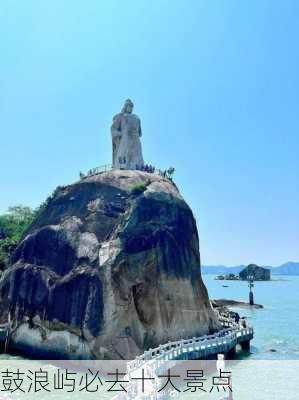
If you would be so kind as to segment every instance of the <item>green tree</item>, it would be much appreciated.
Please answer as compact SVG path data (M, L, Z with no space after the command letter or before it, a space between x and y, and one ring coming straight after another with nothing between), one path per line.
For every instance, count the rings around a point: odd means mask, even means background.
M29 207L21 205L17 205L9 208L7 213L0 215L0 271L5 269L8 265L11 255L24 235L24 233L35 219L44 211L59 191L64 190L66 186L58 186L39 207L33 210Z
M26 229L27 229L32 222L35 216L35 212L29 207L25 207L21 205L17 205L9 208L7 213L0 215L0 269L3 270L7 267L10 257L12 253L16 247Z

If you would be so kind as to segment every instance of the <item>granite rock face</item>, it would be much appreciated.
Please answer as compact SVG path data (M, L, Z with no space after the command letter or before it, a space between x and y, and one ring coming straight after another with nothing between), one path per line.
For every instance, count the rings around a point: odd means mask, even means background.
M65 358L130 359L150 348L170 340L187 338L212 332L219 329L219 324L210 304L207 291L201 279L198 237L195 220L191 211L173 184L161 176L139 171L115 170L87 178L57 191L48 205L32 225L13 255L13 264L6 272L0 282L0 292L3 303L9 308L13 324L11 343L13 347L39 357Z

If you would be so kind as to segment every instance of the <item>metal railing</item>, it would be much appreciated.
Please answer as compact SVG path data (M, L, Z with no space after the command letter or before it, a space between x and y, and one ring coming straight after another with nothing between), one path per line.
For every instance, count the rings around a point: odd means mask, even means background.
M200 352L202 350L206 351L207 349L214 350L210 353L217 353L219 348L224 345L228 347L233 347L245 337L253 335L253 327L243 327L238 324L237 324L230 328L226 328L214 334L197 337L193 337L192 339L180 340L166 343L156 348L147 350L142 355L135 357L137 358L129 363L129 367L130 371L141 367L142 365L151 360L170 360L175 359L184 353Z
M162 170L154 168L155 167L145 165L143 168L137 169L135 170L139 171L151 173L162 176L163 177L171 181L172 181L175 170L172 166L166 170ZM96 175L113 170L113 168L112 164L105 164L88 170L86 174L82 172L79 173L80 179L83 179L92 176Z
M165 369L166 364L176 360L187 359L198 359L199 355L206 356L231 350L239 343L252 339L253 335L253 328L249 326L245 328L228 318L221 316L222 323L230 323L232 327L223 329L215 334L203 336L185 340L184 339L167 343L153 349L149 349L135 359L127 364L127 371L128 385L126 389L127 393L115 396L112 400L134 399L139 390L133 375L142 369L149 376L156 381L158 372L161 367ZM147 395L142 394L142 398L150 400L159 398L153 386L151 390ZM193 353L196 358L191 358Z
M105 164L91 169L86 172L88 173L85 174L81 172L80 173L80 179L84 179L84 178L92 176L106 172L112 170L112 165L110 164Z

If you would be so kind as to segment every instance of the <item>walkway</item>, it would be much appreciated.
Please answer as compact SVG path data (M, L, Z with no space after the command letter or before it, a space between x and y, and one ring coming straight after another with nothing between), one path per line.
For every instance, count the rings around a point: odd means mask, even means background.
M139 356L134 360L127 363L127 377L129 382L126 387L127 393L121 393L113 398L113 400L144 399L148 400L159 399L160 397L155 388L155 383L146 394L144 392L140 393L140 388L135 380L130 378L137 376L142 376L142 372L156 381L159 370L166 369L167 364L172 361L179 360L196 360L201 359L216 358L218 354L229 354L235 351L237 345L241 345L243 349L249 350L250 342L254 334L253 328L249 326L244 327L243 325L232 320L224 317L216 312L223 327L223 329L216 333L211 335L206 335L185 340L184 339L166 343L154 349L150 349Z

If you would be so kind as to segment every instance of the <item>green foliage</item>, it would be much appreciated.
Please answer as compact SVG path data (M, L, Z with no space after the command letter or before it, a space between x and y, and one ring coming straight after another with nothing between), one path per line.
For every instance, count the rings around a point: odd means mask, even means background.
M51 201L56 195L58 191L65 189L65 186L58 186L54 191L37 209L33 210L29 207L19 205L9 208L7 213L0 215L0 271L3 270L7 267L11 255L17 246L23 235L32 223L47 207Z
M131 194L133 195L137 195L141 194L146 190L147 186L148 185L144 183L140 183L135 185L131 188Z
M16 247L22 236L25 231L32 222L35 216L35 212L29 207L25 207L21 205L17 205L19 206L10 207L7 213L0 215L0 269L3 270L7 265L9 261L10 256Z

